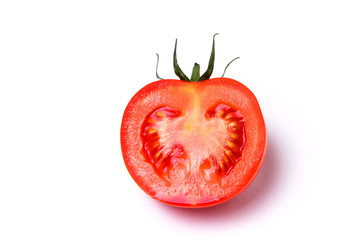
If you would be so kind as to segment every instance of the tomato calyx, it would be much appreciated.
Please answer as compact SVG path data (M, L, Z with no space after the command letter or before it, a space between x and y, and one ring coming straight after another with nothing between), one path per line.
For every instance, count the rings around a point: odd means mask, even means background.
M214 34L213 39L212 49L209 61L207 70L200 76L200 65L197 63L194 64L192 71L191 78L189 79L180 67L177 61L177 40L176 38L173 59L173 65L175 73L180 79L180 80L192 82L199 82L201 81L210 79L211 76L214 68L215 56L215 36L219 34L218 33ZM164 79L160 77L157 70L158 68L159 59L159 55L157 54L156 76L160 80ZM236 57L226 65L222 77L225 75L226 70L230 64L234 61L240 57Z
M180 78L180 80L186 81L197 82L209 79L211 76L213 71L215 58L215 36L219 34L218 33L214 34L213 39L212 49L209 61L207 70L200 76L200 65L196 63L194 65L191 77L190 79L184 74L177 62L177 40L176 38L175 45L175 46L173 58L173 62L175 74Z

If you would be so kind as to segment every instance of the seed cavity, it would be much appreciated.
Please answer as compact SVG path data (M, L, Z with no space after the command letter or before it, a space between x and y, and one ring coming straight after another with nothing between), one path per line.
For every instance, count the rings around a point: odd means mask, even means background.
M173 108L167 107L161 107L154 110L147 115L141 127L141 138L143 145L140 153L144 156L146 162L151 164L155 172L160 178L164 180L167 185L171 185L170 180L170 172L172 168L176 165L179 159L185 160L186 156L182 145L164 146L160 141L159 128L164 120L170 120L179 117L183 115L182 111Z
M245 122L244 118L239 110L235 107L230 105L230 104L220 101L211 107L210 107L204 116L209 119L213 118L217 118L222 119L225 123L228 133L227 139L224 144L222 156L217 158L213 157L209 158L213 161L206 160L203 162L202 169L206 166L208 176L210 171L214 176L216 175L218 179L222 179L231 172L231 171L241 159L242 155L242 150L245 144ZM204 179L209 179L209 176L204 177ZM204 175L205 173L204 169L203 171Z

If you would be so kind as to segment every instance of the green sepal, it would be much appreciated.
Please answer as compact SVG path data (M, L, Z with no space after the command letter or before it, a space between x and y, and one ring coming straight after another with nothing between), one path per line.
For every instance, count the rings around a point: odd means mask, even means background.
M223 78L228 67L232 62L240 58L241 57L237 57L235 58L227 64L225 68L222 76L220 77Z
M209 61L207 70L204 73L199 79L198 81L202 81L205 80L210 79L211 76L213 71L215 58L215 36L219 34L217 32L213 37L213 42L211 55Z
M156 77L160 80L164 79L162 78L158 75L158 68L159 60L159 56L156 52L157 58L156 71Z
M177 62L177 57L176 53L177 47L177 39L176 39L174 52L173 59L174 70L176 75L182 80L186 81L190 81L189 79L183 72L179 66Z

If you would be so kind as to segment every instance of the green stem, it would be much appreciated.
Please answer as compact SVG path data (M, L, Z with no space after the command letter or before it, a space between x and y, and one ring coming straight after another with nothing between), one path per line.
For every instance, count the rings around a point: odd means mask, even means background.
M200 65L196 63L195 62L193 69L190 81L194 82L198 82L200 77Z

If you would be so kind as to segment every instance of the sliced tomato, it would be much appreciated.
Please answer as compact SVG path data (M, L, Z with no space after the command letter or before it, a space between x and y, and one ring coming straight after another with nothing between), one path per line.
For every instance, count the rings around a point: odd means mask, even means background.
M211 206L228 200L240 193L251 183L257 174L263 162L266 150L266 132L264 120L257 99L247 87L235 80L227 78L213 78L205 81L195 82L176 80L162 80L151 83L140 90L131 100L125 110L121 126L121 146L124 160L129 173L140 187L153 198L168 204L185 207L202 207Z

